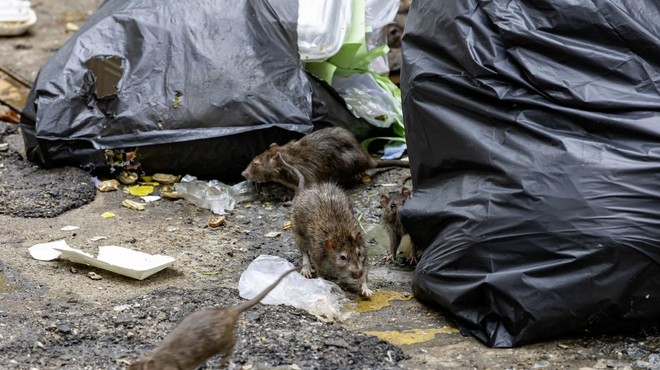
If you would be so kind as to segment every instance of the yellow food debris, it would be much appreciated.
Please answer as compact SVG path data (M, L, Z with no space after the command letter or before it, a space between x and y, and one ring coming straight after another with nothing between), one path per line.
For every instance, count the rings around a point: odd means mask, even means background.
M459 334L461 330L451 327L446 326L441 328L419 328L403 331L368 331L364 334L372 335L396 345L409 345L433 340L436 334Z
M113 213L110 212L106 212L101 215L104 218L111 218L117 216Z
M153 193L154 189L154 187L150 185L135 185L124 188L129 192L128 193L134 196L136 196L140 197L149 195Z
M116 191L120 185L118 180L112 179L110 180L106 180L101 182L96 186L99 191L104 192Z
M223 216L218 216L210 219L207 224L210 228L216 228L222 225L225 221L225 217Z
M413 296L411 294L405 295L404 293L395 291L375 291L372 296L368 299L363 299L357 302L357 312L366 312L379 310L385 307L390 306L390 301L397 300L403 301L412 299Z
M144 210L144 205L140 203L130 200L127 199L122 201L121 205L127 208L132 209L137 211L141 211Z
M152 176L152 180L159 183L166 184L172 184L178 182L180 179L180 177L175 175L159 173L157 173Z

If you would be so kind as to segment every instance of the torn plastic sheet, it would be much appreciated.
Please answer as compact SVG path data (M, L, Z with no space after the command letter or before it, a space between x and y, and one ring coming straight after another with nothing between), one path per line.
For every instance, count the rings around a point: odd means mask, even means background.
M467 0L446 2L416 0L412 3L403 40L402 87L408 149L415 193L402 210L402 221L416 244L426 248L414 274L414 294L421 300L436 303L455 315L463 329L493 347L510 347L587 330L591 333L636 331L660 322L660 104L660 42L660 10L654 2L578 1L506 2Z
M332 126L346 127L360 137L368 136L368 125L352 115L338 95L304 71L298 54L297 35L298 3L281 0L262 0L242 2L192 0L184 3L149 0L138 2L106 0L78 31L42 67L21 116L21 125L29 159L47 167L70 165L89 169L108 168L103 150L137 148L137 161L145 172L188 173L201 177L217 178L226 182L239 180L241 172L255 155L262 152L273 142L283 144L317 128ZM190 25L208 25L203 32Z

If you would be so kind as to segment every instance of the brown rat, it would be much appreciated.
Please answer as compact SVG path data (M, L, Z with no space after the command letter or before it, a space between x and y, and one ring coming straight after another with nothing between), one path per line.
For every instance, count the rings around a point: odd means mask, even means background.
M285 272L273 283L253 298L234 307L209 309L194 312L186 317L181 322L173 331L169 333L160 345L144 357L130 365L129 370L180 370L195 369L210 357L217 354L223 355L220 367L226 366L230 359L235 345L234 333L237 321L240 314L260 302L270 291L276 287L285 276L299 268L295 267Z
M397 250L403 236L407 233L401 222L400 214L400 210L404 205L406 201L411 195L410 189L402 187L401 191L388 197L387 195L381 195L380 200L380 206L384 209L382 219L384 225L388 232L390 241L390 254L382 259L387 261L392 261L396 260ZM418 252L416 247L411 239L411 254L408 263L412 264L416 264L418 260L417 256Z
M273 143L266 151L256 156L242 173L243 177L250 181L259 182L273 181L284 185L295 190L298 185L297 176L277 159L280 152L284 160L299 170L308 184L329 181L335 181L340 184L349 184L356 181L357 177L369 169L395 166L404 167L409 167L409 162L398 160L377 160L373 158L362 147L350 131L340 127L332 127L315 131L296 141L292 141L282 146Z
M306 186L305 178L296 167L286 162L281 153L275 158L284 166L290 169L299 179L297 190L292 203L291 215L294 234L296 243L301 253L303 267L300 274L310 279L314 271L319 276L332 280L347 281L357 283L359 293L367 297L372 295L372 291L367 287L367 253L359 225L354 217L349 199L343 190L338 186L331 182L312 183Z

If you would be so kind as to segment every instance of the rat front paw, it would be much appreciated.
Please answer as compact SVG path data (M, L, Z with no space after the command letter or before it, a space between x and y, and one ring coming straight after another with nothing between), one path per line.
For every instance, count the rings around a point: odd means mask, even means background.
M302 275L307 278L312 278L312 271L310 267L306 265L306 266L303 267L300 272L301 274Z

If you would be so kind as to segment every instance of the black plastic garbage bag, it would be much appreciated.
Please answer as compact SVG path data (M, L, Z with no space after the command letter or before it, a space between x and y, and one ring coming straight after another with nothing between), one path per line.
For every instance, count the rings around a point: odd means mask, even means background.
M660 82L660 11L657 1L486 1L468 0L448 1L414 0L408 19L403 44L403 107L415 194L403 209L403 222L413 238L425 251L415 273L414 290L418 298L441 305L456 316L461 327L492 347L509 347L576 332L620 332L657 324L660 320Z
M313 129L330 125L343 125L362 131L366 125L348 112L343 101L327 86L316 81L305 73L298 55L296 27L298 12L298 2L280 0L234 1L170 1L154 0L138 1L106 0L84 25L42 68L23 112L22 125L29 159L48 167L66 165L99 168L105 165L104 149L137 148L138 160L147 172L165 171L224 179L237 179L250 160L273 142L283 143Z

